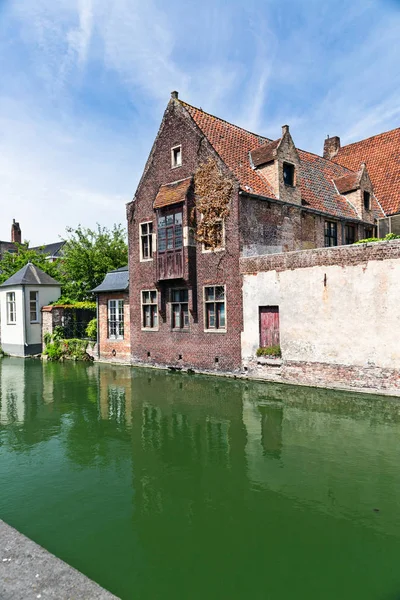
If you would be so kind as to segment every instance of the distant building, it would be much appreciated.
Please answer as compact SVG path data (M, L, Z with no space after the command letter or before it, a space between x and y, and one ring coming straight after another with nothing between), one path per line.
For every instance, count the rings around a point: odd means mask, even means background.
M130 316L129 293L129 277L128 266L114 270L108 273L102 283L92 291L97 295L98 319L98 352L100 360L107 360L119 362L130 362Z
M22 235L20 225L14 218L11 228L11 241L0 241L0 262L5 252L9 252L14 253L16 250L16 244L22 244ZM53 262L59 258L62 258L63 254L63 248L65 244L65 240L61 240L61 241L49 244L28 248L42 254L48 254L48 260Z
M9 354L22 357L41 353L42 349L41 314L41 308L58 299L61 293L61 286L58 282L33 264L29 263L0 285L0 336L2 349Z

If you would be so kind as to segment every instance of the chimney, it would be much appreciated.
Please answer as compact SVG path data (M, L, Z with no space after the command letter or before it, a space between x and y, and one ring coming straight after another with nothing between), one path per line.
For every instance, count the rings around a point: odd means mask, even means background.
M283 125L282 128L282 137L287 133L289 132L289 126L287 125Z
M328 135L324 142L323 157L330 160L336 156L341 146L340 143L340 137L338 136L334 136L330 138L329 135Z
M173 99L177 100L178 98L178 91L172 91L171 94L171 99Z
M21 243L21 231L19 223L14 220L16 219L13 219L13 221L11 229L11 241L15 243Z

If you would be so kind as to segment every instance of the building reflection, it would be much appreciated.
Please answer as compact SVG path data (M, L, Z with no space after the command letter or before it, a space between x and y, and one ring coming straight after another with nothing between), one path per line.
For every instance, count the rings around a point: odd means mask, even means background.
M112 420L120 426L130 428L132 421L132 371L130 368L110 365L101 365L101 367L96 369L100 365L95 365L95 371L98 378L99 394L99 402L100 418L104 420Z

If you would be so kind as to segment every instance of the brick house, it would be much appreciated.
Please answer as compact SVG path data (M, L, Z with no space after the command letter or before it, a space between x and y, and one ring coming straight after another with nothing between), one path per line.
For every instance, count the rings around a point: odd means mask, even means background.
M341 146L340 137L335 136L324 141L324 157L350 169L357 169L360 163L366 163L375 194L385 214L384 218L378 220L379 237L383 237L388 233L400 234L400 128L391 130L351 144Z
M98 359L114 362L130 362L130 332L129 279L128 266L114 270L108 273L102 283L93 290L97 297L98 331L97 343L98 345Z
M241 365L241 338L243 326L242 281L239 269L239 258L244 257L346 244L374 234L377 220L386 216L375 194L366 164L360 164L351 169L337 162L296 148L287 125L283 126L280 138L272 140L247 131L179 100L177 92L173 91L133 200L127 206L129 256L131 353L133 362L226 371L238 370ZM207 221L199 206L198 174L206 164L213 164L221 180L218 184L230 186L231 193L224 217L219 219L219 237L212 246L202 241L199 230L216 229L215 222Z

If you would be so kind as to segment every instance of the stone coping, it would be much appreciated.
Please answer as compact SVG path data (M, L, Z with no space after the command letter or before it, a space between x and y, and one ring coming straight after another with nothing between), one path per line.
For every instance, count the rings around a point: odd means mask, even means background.
M4 522L0 520L0 599L9 600L25 600L29 599L56 600L120 600L115 596L107 591L78 571L53 555L37 544Z

